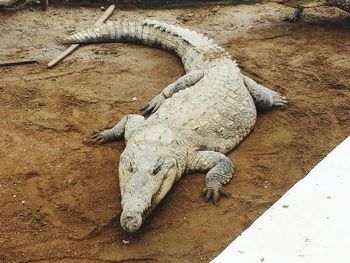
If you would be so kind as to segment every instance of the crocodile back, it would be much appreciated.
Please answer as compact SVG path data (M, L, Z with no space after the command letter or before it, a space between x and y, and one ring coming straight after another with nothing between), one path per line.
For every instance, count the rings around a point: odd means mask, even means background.
M181 91L175 94L162 105L156 113L150 116L145 123L146 125L159 123L187 135L188 144L207 149L217 150L225 153L233 149L238 143L244 139L254 126L256 119L256 109L251 96L243 83L243 79L235 62L229 59L220 59L208 63L205 72L204 77L192 87Z

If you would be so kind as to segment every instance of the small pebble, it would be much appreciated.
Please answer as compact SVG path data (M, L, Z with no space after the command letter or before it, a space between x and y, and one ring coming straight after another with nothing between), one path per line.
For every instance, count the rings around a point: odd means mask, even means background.
M123 240L121 241L125 244L129 244L131 242L128 240Z
M218 5L216 8L215 6L212 10L212 12L218 12L220 8Z
M103 11L105 10L105 7L103 6L99 8Z

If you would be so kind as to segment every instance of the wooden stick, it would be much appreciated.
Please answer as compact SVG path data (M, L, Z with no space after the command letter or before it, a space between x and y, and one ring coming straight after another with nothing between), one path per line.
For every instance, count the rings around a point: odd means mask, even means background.
M30 60L26 59L28 60L24 59L26 60L10 61L0 62L0 67L13 66L18 65L29 64L33 64L38 62L36 60L28 59Z
M69 55L75 50L79 47L79 44L74 44L72 45L64 51L57 57L53 60L48 63L48 68L52 68ZM97 26L105 22L110 17L113 12L115 8L115 5L111 5L105 12L97 21L94 25L95 26Z
M103 23L108 20L108 19L112 14L115 8L115 5L111 5L105 12L97 21L94 25L95 26L97 26Z
M75 50L79 47L79 44L73 44L65 50L57 57L53 60L48 63L48 68L51 68L55 66L61 61L69 55Z

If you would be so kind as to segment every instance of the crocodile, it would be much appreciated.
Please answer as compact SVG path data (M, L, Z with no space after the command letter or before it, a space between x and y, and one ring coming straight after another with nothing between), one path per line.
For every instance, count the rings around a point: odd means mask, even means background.
M250 132L255 125L258 109L265 110L275 106L281 106L287 104L287 99L278 93L257 83L249 77L242 75L236 61L221 47L205 36L194 31L155 20L146 19L141 21L109 21L99 26L83 30L70 36L61 43L66 44L86 44L106 42L123 42L136 43L164 49L173 52L181 58L186 73L181 77L166 87L148 103L144 109L144 114L130 114L123 117L114 127L93 133L89 139L91 143L102 144L125 138L126 146L119 159L119 180L121 196L121 208L120 223L125 232L135 232L139 230L145 219L183 174L193 172L207 172L202 194L206 200L216 203L220 196L230 196L229 192L224 187L233 176L235 168L232 161L225 155L235 148Z
M293 13L289 16L287 16L282 20L295 23L296 22L300 19L303 12L304 8L310 8L324 6L333 6L348 12L350 12L350 0L276 0L276 2L287 6L294 7L295 9Z

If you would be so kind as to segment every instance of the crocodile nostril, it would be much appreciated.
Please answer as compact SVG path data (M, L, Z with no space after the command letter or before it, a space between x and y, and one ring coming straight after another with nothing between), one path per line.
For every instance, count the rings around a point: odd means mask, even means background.
M123 212L120 219L121 225L125 231L130 232L135 232L141 227L142 221L142 217L138 213L132 214L125 214Z
M133 217L131 216L127 216L125 219L125 221L127 221L131 222L133 219Z

